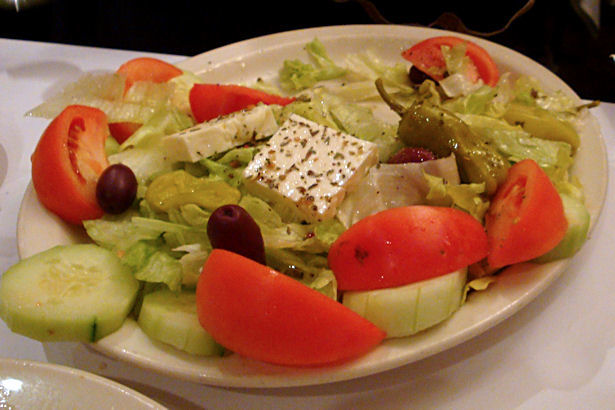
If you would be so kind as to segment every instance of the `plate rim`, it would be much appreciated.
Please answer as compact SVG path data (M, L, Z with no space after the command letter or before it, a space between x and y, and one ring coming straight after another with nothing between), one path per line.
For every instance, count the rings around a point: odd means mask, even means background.
M144 408L159 409L166 409L163 405L148 397L144 394L130 387L109 378L84 370L59 364L28 359L22 359L5 357L0 359L0 376L14 374L26 372L33 375L40 375L40 373L50 376L56 375L68 377L82 383L87 381L90 385L99 386L103 389L107 389L114 392L123 397L129 398L132 406L138 403Z
M547 279L540 282L538 287L534 287L522 300L516 300L496 314L459 331L437 347L424 348L419 354L415 354L410 360L401 357L375 369L366 368L361 370L354 370L350 376L334 369L345 369L337 366L331 371L317 372L304 377L295 375L290 378L284 373L273 377L263 376L251 377L247 379L236 377L231 380L213 377L204 373L186 373L179 370L163 370L149 359L133 355L127 361L135 366L165 374L181 379L208 385L235 387L275 388L317 385L354 379L371 375L403 366L447 350L479 335L509 318L531 302L561 276L571 262L571 258L549 264ZM488 45L516 58L521 58L540 68L560 82L564 91L580 99L573 89L556 75L537 62L516 51L488 40L445 30L399 25L368 25L358 24L352 25L315 27L280 32L244 40L207 51L177 63L180 68L188 68L197 61L207 56L213 59L237 48L247 47L256 42L264 42L274 47L276 42L288 47L282 40L290 38L297 43L305 43L306 39L311 39L318 33L323 34L320 39L334 38L349 36L348 31L371 29L389 31L391 37L398 38L397 32L409 30L441 35L454 35L470 39L482 45ZM595 217L592 217L590 230L593 230L603 211L608 183L608 165L604 138L598 127L598 140L601 150L605 154L601 160L602 166L607 172L601 183L601 201ZM109 357L125 360L129 352L106 343L106 338L88 346ZM22 245L20 241L19 227L23 222L22 211L28 195L34 195L30 182L20 207L18 221L18 253L22 256ZM242 55L238 58L246 58Z

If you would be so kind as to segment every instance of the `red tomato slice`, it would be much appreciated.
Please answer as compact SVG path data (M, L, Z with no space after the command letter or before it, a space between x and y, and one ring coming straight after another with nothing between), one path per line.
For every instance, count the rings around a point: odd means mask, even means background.
M517 163L510 168L505 182L498 188L485 217L485 222L489 244L489 254L487 259L490 266L496 268L533 259L553 249L564 237L568 227L561 198L547 175L534 160L527 159Z
M103 215L103 211L97 203L95 191L98 177L109 164L105 152L105 140L109 134L106 116L104 112L96 108L77 105L72 105L65 108L49 125L42 135L32 156L32 182L39 199L43 205L66 221L77 224L84 220L98 218Z
M442 36L426 39L416 44L402 53L402 56L413 64L417 68L437 81L443 80L446 71L446 67L444 58L441 49L442 45L451 47L465 42L466 48L466 54L470 59L474 65L480 78L489 86L495 86L499 78L499 72L496 64L486 50L471 41L451 36Z
M266 93L262 91L236 85L204 84L195 84L192 88L189 95L190 103L193 115L197 122L202 122L246 108L257 103L286 105L295 100L295 98L284 97Z
M341 304L287 276L243 256L221 249L214 249L205 263L197 285L197 311L200 323L217 341L227 348L243 356L275 364L297 366L317 366L343 362L364 354L380 343L385 336L384 332L368 321Z
M117 72L126 75L125 91L129 89L136 81L149 81L159 83L163 83L182 74L181 70L173 65L164 61L158 59L147 57L141 57L130 60L121 65Z
M487 239L483 226L469 214L453 208L425 206L409 206L386 210L362 219L343 233L331 247L328 256L329 265L336 277L339 290L368 290L400 286L432 278L455 271L487 257Z
M116 141L121 144L126 140L143 125L135 122L117 122L115 123L109 123L109 129L111 134Z

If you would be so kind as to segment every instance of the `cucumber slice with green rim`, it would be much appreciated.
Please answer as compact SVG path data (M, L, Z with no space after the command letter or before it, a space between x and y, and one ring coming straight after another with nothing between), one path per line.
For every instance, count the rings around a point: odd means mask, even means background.
M371 322L387 333L387 338L408 336L435 325L445 320L460 307L467 276L467 269L463 268L457 271L431 279L403 286L367 291L352 291L344 293L342 302L346 306Z
M144 333L151 338L173 346L178 349L195 355L206 356L221 356L224 352L224 348L216 342L199 323L196 310L196 293L188 291L183 291L178 294L166 289L149 293L144 297L138 319L138 323Z
M587 238L589 230L591 217L583 202L568 195L560 193L566 218L568 222L568 226L567 231L564 237L556 247L547 253L535 259L534 262L541 263L545 263L561 259L568 258L576 254L585 242Z
M132 308L139 288L138 282L133 276L129 268L123 265L118 257L110 251L91 244L76 244L55 247L20 261L5 272L0 280L0 316L12 331L40 341L74 341L93 342L119 329Z

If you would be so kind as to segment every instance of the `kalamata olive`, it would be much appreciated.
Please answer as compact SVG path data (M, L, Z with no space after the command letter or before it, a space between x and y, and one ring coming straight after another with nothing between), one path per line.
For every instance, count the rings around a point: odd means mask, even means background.
M207 228L207 233L213 248L219 248L239 254L265 265L265 256L264 243L260 228L248 212L239 205L230 204L219 207L213 212L208 221Z
M99 206L106 212L112 214L119 214L127 210L132 204L136 196L138 184L137 180L132 170L124 164L113 164L105 169L98 179L96 189L96 196Z
M415 162L424 162L424 161L436 159L436 156L429 150L424 148L414 147L406 147L401 149L391 157L388 161L388 163L393 164L397 164Z
M411 66L410 70L409 71L409 78L412 84L417 85L418 85L422 84L425 80L430 79L430 77L422 71L415 67L416 66Z

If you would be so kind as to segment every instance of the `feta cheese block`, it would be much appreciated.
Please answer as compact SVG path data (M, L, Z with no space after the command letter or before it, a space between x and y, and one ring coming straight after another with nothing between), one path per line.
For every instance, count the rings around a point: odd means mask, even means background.
M228 115L219 117L163 138L162 142L164 150L169 160L174 161L196 162L200 160L252 141L272 136L279 127L275 118L271 106L261 104L249 109L241 110Z
M247 190L271 203L274 208L284 216L309 222L316 222L335 217L338 206L347 194L353 190L371 167L378 162L378 151L376 145L293 114L261 148L244 170L245 184Z

